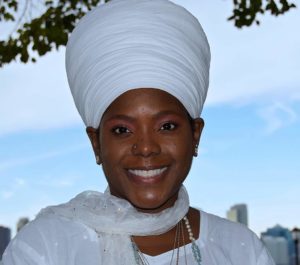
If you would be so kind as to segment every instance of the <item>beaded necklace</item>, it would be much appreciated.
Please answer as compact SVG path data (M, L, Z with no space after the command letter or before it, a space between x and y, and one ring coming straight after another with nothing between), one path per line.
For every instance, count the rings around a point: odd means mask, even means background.
M202 258L201 257L201 253L199 248L195 241L196 241L193 234L188 218L185 215L184 217L176 226L176 230L173 249L170 265L172 265L175 252L175 248L176 250L176 263L174 264L178 265L179 263L180 240L180 236L182 238L185 261L185 264L187 265L186 253L184 236L183 227L183 220L189 235L189 240L191 241L191 245L192 251L194 258L198 265L201 265ZM132 248L134 253L134 257L136 262L136 265L150 265L146 258L140 250L134 241L132 237L131 236Z

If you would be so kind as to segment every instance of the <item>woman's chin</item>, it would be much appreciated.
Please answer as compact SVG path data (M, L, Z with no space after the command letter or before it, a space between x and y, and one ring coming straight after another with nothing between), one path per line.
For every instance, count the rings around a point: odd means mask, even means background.
M174 196L170 197L168 196L164 196L164 194L153 192L149 192L147 193L141 193L140 197L138 193L136 194L135 194L134 198L129 198L129 200L134 207L139 211L149 213L155 213L160 212L163 210L172 206L176 200L175 198L173 199Z

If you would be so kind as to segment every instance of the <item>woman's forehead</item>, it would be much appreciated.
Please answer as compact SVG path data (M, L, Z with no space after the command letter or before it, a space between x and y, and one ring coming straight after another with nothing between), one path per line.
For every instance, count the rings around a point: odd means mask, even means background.
M164 91L160 89L152 88L137 88L125 92L115 99L109 106L104 113L103 118L108 118L109 116L121 114L125 112L136 113L142 113L144 112L156 114L157 113L187 113L187 111L181 102L175 97L169 93Z

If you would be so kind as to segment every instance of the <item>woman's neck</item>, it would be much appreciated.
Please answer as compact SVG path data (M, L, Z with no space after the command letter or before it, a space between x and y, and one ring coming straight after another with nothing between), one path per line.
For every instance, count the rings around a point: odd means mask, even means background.
M153 236L133 236L132 238L138 247L141 252L147 255L156 256L174 249L174 242L176 239L176 232L178 224L170 230L162 234ZM194 235L195 239L198 239L200 232L200 213L197 209L190 207L188 213L186 215L190 223L193 235ZM189 239L189 235L184 223L183 224L183 236L184 240L179 240L179 246L182 246L191 243ZM179 222L184 222L182 220Z

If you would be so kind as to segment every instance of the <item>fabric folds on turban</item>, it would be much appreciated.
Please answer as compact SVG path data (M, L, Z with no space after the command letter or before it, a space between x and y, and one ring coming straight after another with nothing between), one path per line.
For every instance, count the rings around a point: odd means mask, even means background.
M209 81L210 50L206 36L198 20L185 9L167 0L114 0L100 6L87 13L79 22L71 35L67 45L66 54L66 69L70 88L77 108L86 126L98 128L103 114L109 105L119 96L129 90L139 88L156 88L168 92L179 100L193 118L199 117L206 97Z

